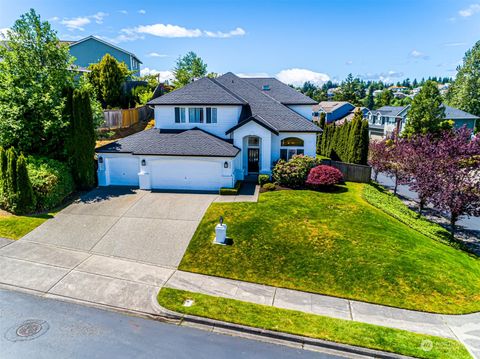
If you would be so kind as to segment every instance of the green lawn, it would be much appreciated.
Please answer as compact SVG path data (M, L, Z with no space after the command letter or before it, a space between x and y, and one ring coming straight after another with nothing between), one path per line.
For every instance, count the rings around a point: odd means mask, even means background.
M411 309L442 313L464 313L480 311L480 260L452 247L429 238L366 202L362 195L365 184L348 183L342 190L335 193L325 193L310 191L279 191L260 194L259 203L213 203L204 216L180 264L180 269L189 271L341 297ZM228 234L233 240L233 246L213 246L214 228L219 216L223 216L228 227Z
M2 237L16 240L22 237L43 223L48 219L54 217L50 214L43 214L30 216L26 216L4 215L0 214L0 237Z
M462 359L471 357L465 348L461 343L450 339L418 334L402 330L309 314L301 312L271 307L229 299L216 297L167 288L163 288L158 295L158 301L161 306L176 312L205 317L270 330L283 332L374 349L422 358ZM190 307L184 307L183 302L187 299L194 299L194 304ZM429 348L430 341L432 345L430 350L424 350Z

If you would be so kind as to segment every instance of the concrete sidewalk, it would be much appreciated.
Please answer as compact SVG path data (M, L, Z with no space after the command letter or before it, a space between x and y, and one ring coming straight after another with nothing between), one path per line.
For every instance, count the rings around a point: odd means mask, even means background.
M0 253L0 287L31 292L41 296L109 307L114 309L130 311L146 315L156 315L157 311L151 303L161 287L168 287L266 305L347 320L351 320L427 334L457 339L464 343L476 358L480 358L480 313L468 315L454 316L434 314L412 311L268 286L180 271L170 267L166 267L78 250L67 249L45 244L18 241L12 244L3 241Z

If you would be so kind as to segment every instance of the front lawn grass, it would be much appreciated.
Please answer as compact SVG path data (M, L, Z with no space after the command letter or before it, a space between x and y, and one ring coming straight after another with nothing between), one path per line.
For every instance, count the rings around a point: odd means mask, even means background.
M43 223L48 219L54 217L50 214L44 214L28 216L20 216L5 214L7 215L0 214L0 237L17 240L25 235Z
M471 357L463 345L455 340L413 333L407 331L362 323L332 318L256 304L168 288L162 288L157 298L160 305L172 311L270 330L363 347L396 353L421 358L451 358L459 359ZM188 299L194 299L194 304L189 307L183 306L183 302Z
M365 184L349 183L336 192L326 193L303 190L282 191L262 193L258 203L213 203L206 212L180 264L182 270L288 288L404 308L431 312L457 314L480 311L480 260L448 245L429 238L366 202L362 195ZM234 241L232 246L213 245L214 231L220 215L228 226L228 235Z

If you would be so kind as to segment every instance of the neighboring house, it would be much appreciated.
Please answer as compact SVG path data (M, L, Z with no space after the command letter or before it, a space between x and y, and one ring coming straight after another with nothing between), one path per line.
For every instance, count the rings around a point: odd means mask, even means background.
M316 102L274 78L240 78L232 73L227 73L217 78L202 78L174 91L152 100L147 104L154 107L155 117L155 128L135 134L97 149L98 157L98 177L100 186L117 185L138 186L143 189L198 190L215 191L222 187L233 187L237 181L251 174L271 174L274 163L281 158L288 159L297 153L315 157L317 133L321 131L311 120L312 106Z
M85 38L74 42L69 41L63 43L68 43L71 55L76 58L74 64L81 70L87 69L90 64L96 63L100 62L104 55L109 54L117 60L126 64L129 70L133 71L139 76L140 66L141 62L136 55L96 37L92 36L89 36Z
M353 111L356 107L348 102L342 101L322 101L317 105L313 106L312 118L314 122L318 122L320 119L320 115L322 112L326 114L326 122L331 123L336 121L342 119Z
M406 106L385 106L375 110L371 110L368 115L370 135L373 138L379 138L390 137L399 125L400 134L402 132L408 119L408 112L410 108L410 104ZM454 128L460 128L464 126L471 130L475 129L476 122L480 117L473 115L461 110L445 105L444 104L445 112L444 120L454 120Z

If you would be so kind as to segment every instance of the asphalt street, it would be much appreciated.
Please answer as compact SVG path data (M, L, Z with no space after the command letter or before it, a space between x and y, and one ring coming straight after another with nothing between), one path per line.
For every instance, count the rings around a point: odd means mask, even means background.
M164 323L157 321L36 296L28 294L0 289L0 355L2 359L41 358L207 358L227 358L231 359L242 358L322 358L341 358L340 356L294 348L205 331L200 329Z

